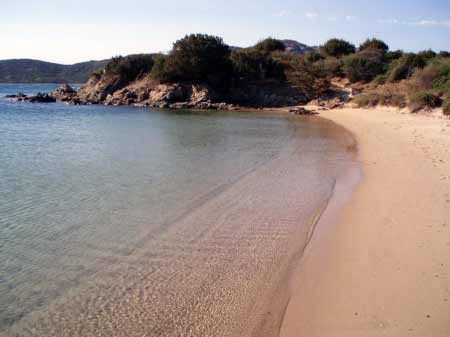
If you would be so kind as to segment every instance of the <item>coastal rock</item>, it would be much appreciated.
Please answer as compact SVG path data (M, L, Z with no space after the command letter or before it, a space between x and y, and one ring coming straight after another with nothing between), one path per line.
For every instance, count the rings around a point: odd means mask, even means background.
M162 104L167 104L186 101L187 93L185 87L181 85L177 84L160 84L149 93L149 100L152 105L156 105L158 106Z
M32 103L52 103L56 102L56 99L48 94L44 93L39 93L37 94L32 96L28 96L24 95L25 96L23 100Z
M336 97L326 102L325 103L325 108L330 109L343 108L344 104L344 103L340 97Z
M59 101L66 102L70 101L75 97L77 93L70 85L66 84L62 84L57 88L50 93L49 95Z
M99 104L104 102L108 96L113 94L126 86L126 82L118 76L112 76L104 77L97 74L92 76L87 83L81 86L77 93L77 97L79 101L88 104Z
M192 85L190 89L190 102L194 105L196 106L206 102L210 103L215 100L216 96L216 95L211 88L205 85Z
M169 108L174 109L185 109L189 108L189 102L175 102L177 103L173 103L169 105Z
M289 113L293 115L311 115L313 112L302 107L297 107L289 109Z

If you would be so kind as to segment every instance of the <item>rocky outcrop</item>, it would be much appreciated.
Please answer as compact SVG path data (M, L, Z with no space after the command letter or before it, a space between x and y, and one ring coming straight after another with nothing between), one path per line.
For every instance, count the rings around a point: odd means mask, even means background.
M38 93L35 95L28 95L21 93L19 93L15 95L7 95L6 98L14 99L15 100L20 102L39 103L52 103L56 102L56 99L50 95L46 93Z
M195 83L178 83L162 84L148 78L142 78L127 85L120 77L113 75L96 74L91 77L86 84L82 85L78 91L67 85L60 86L45 97L41 97L31 100L50 101L58 101L73 104L100 104L117 106L122 105L129 105L141 107L149 107L179 109L202 109L235 110L240 106L257 107L279 107L305 104L307 100L305 96L293 88L279 83L247 84L240 87L234 87L226 92L219 92L208 85ZM21 97L16 100L28 100L28 98Z
M289 113L293 115L311 115L315 113L311 110L306 109L302 107L296 107L289 109Z
M66 84L62 84L48 95L52 97L56 100L64 102L69 102L73 100L77 94L77 93L70 85Z
M80 103L85 104L98 104L104 102L108 95L112 95L117 91L125 87L126 83L118 76L110 76L92 75L88 82L81 86L77 93L77 99Z

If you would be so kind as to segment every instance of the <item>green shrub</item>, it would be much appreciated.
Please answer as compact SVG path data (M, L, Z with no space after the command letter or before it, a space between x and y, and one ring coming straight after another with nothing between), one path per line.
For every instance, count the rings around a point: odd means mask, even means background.
M381 85L386 83L387 79L387 75L385 74L382 74L378 75L374 78L372 82L377 85Z
M425 67L426 63L423 58L417 55L412 53L408 53L403 55L400 59L396 60L391 66L389 73L388 80L390 82L396 82L405 79L410 78L413 74L416 69L420 69Z
M443 103L443 111L444 115L445 115L449 116L450 114L450 97L448 97Z
M436 96L431 93L427 92L419 92L415 94L410 98L410 100L409 107L411 111L412 112L416 112L420 110L427 109L432 109L438 107L442 103L439 97Z
M442 58L446 58L450 57L450 52L446 51L440 51L438 55Z
M302 58L298 56L294 56L287 62L285 62L285 71L288 82L305 94L306 97L311 100L320 96L329 90L331 85L326 72L324 70L318 63L311 64L307 62Z
M105 75L118 75L125 82L129 82L133 81L139 77L150 72L154 64L154 60L153 55L147 54L137 54L135 55L131 55L124 57L121 56L113 57L110 62L106 65L105 70Z
M359 107L366 107L364 108L370 107L374 107L380 104L381 98L380 94L374 93L366 93L356 96L353 100L353 102Z
M384 41L374 38L370 39L368 39L360 45L359 50L362 51L368 49L378 49L383 51L386 52L389 50L389 47Z
M257 49L252 48L248 49L244 49L233 52L231 56L232 65L233 65L234 72L240 79L251 80L249 81L257 80L274 79L281 80L285 80L284 69L282 65L269 54Z
M162 83L166 83L171 81L171 75L169 72L166 68L166 64L167 56L161 55L160 55L156 57L155 56L154 63L150 76L155 79L158 80Z
M171 51L164 61L160 58L158 65L158 71L151 73L157 79L165 82L174 81L190 81L199 83L204 82L217 87L225 87L229 79L232 68L231 62L229 57L231 52L229 46L226 45L220 37L201 34L191 34L175 42Z
M318 51L314 50L310 51L307 51L303 56L306 62L308 62L313 63L324 59L324 58Z
M257 43L254 48L260 51L267 52L265 53L270 53L276 51L283 51L285 50L285 46L283 42L279 40L269 37Z
M434 89L439 90L443 92L450 93L450 62L446 62L448 63L443 63L438 67L437 72L437 76L433 79L433 83L432 85Z
M396 107L403 108L407 106L407 103L406 96L401 94L392 94L388 100L387 103L387 105L395 106Z
M395 50L397 51L387 51L385 54L385 59L387 63L390 63L401 58L404 54L403 51L399 50Z
M361 81L368 82L374 79L378 75L384 73L385 69L383 61L383 57L380 51L371 49L373 50L366 50L363 52L357 54L346 56L343 61L343 70L346 77L352 82L357 82Z
M321 48L321 50L325 55L335 57L339 57L351 54L355 52L355 46L347 41L340 39L329 39Z
M388 92L371 92L367 93L361 94L355 97L353 101L357 104L358 107L375 107L379 105L388 106L392 106L402 108L406 107L406 97L401 94L395 94Z
M320 69L321 73L325 75L328 78L339 77L343 77L344 75L342 69L342 64L343 66L342 60L334 57L327 57L321 60L320 60L314 64L314 68L315 66L318 71Z
M420 51L417 55L420 57L426 62L436 57L438 55L435 52L430 49L428 50Z

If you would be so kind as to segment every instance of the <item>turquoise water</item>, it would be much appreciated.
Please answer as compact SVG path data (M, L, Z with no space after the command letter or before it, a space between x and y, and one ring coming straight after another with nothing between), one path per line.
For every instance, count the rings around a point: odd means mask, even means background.
M284 277L292 260L306 241L311 220L326 203L332 192L333 183L351 156L346 149L349 141L337 127L314 119L290 118L268 114L216 112L190 113L119 107L16 103L1 97L8 93L50 91L54 85L0 85L0 334L26 336L85 336L90 335L147 336L249 336L256 331L275 289Z

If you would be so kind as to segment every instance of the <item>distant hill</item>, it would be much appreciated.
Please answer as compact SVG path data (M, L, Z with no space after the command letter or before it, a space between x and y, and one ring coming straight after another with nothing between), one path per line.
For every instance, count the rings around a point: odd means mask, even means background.
M303 53L310 51L315 50L318 48L316 47L312 47L294 40L285 39L283 40L279 40L285 45L286 51L293 53L300 54L305 54ZM229 47L233 50L237 50L244 49L243 47L231 46Z
M10 59L8 60L0 60L0 83L82 83L86 82L90 74L94 71L103 68L109 60L83 62L70 65L65 65L29 59Z
M294 40L290 40L286 39L285 40L281 40L285 46L286 50L286 51L294 53L302 54L308 51L314 50L317 48L309 46Z
M0 60L0 83L84 83L94 71L105 67L109 60L93 61L82 62L71 65L65 65L30 59L11 59L7 60ZM315 48L293 40L281 40L285 45L287 52L302 54ZM235 50L242 48L236 47L230 47Z

